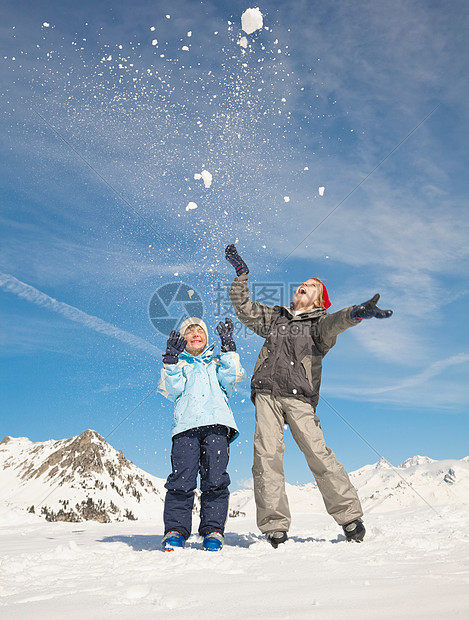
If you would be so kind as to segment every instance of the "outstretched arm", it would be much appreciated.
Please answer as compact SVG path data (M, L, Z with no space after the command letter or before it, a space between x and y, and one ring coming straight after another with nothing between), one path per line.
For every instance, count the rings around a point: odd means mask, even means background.
M378 319L389 318L393 314L393 310L383 310L378 307L377 303L380 297L380 294L375 294L371 299L361 304L354 307L351 312L351 318L359 321L363 319L378 318Z
M372 299L359 305L349 307L332 314L328 314L319 320L318 327L318 333L323 354L327 353L327 351L335 345L337 336L349 328L358 325L362 319L378 318L381 319L390 317L393 313L392 310L382 310L376 305L380 297L377 293Z

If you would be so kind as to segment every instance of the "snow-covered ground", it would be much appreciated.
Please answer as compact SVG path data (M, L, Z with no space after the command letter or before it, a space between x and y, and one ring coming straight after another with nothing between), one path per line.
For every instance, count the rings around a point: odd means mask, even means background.
M395 467L383 459L349 473L364 506L367 535L363 544L347 543L340 528L326 513L315 483L287 486L293 518L289 541L275 551L257 531L252 488L235 491L230 500L231 513L241 515L228 520L224 550L215 554L202 551L200 538L193 534L185 549L168 554L161 551L164 480L150 476L127 460L95 432L88 430L79 436L61 440L34 443L25 438L6 438L0 445L0 614L1 620L56 619L199 619L203 620L298 619L446 619L469 617L469 458L437 461L418 455ZM94 498L94 506L107 506L106 511L74 511L79 522L45 521L41 506L56 511L68 500L67 510L87 502L87 498ZM128 507L139 517L135 522L123 517ZM35 515L27 512L32 503L36 506ZM111 498L119 510L109 510ZM198 517L194 516L193 531L197 531Z
M94 522L70 523L48 523L36 516L12 511L0 513L1 558L0 563L0 617L5 620L50 619L154 618L163 619L307 619L441 619L469 617L469 512L466 505L437 507L438 514L430 507L403 509L385 514L373 512L366 518L368 533L363 545L347 543L337 526L324 512L294 513L290 539L275 551L258 533L252 516L228 520L225 548L218 554L203 552L198 536L192 536L185 550L166 553L160 551L162 525L160 520L102 524Z

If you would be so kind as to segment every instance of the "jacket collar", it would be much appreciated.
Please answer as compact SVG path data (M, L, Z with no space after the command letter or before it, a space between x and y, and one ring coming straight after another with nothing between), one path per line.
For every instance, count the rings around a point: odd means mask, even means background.
M213 357L214 346L216 345L212 344L207 346L203 352L198 356L193 355L184 350L179 357L190 363L194 363L195 361L200 360L205 363L209 363Z
M301 320L304 319L317 318L327 314L327 310L324 308L314 308L308 311L303 312L299 315L295 315L295 311L293 308L293 303L291 303L289 308L284 306L280 306L282 309L286 310L289 315L293 318L297 317Z

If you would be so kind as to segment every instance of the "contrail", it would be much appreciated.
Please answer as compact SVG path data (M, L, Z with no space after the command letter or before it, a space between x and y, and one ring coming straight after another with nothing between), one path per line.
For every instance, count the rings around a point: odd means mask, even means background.
M141 338L114 326L93 315L89 315L78 309L63 302L58 301L35 288L19 280L13 276L0 271L0 288L30 302L58 313L73 321L80 323L90 329L121 341L131 346L139 349L153 356L160 356L161 352L158 348Z

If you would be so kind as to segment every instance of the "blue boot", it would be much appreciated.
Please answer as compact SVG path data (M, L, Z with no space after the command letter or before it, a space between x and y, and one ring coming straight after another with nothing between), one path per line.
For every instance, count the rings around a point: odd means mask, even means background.
M213 533L208 533L204 536L203 545L203 550L210 551L214 552L219 551L222 549L224 538L222 534L218 532L211 532Z
M177 548L183 548L185 545L185 540L184 536L177 531L173 531L166 533L162 540L162 545L163 551L172 551Z

